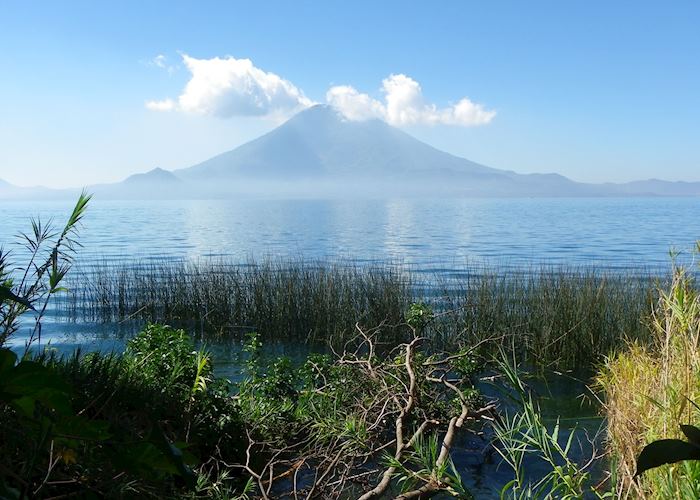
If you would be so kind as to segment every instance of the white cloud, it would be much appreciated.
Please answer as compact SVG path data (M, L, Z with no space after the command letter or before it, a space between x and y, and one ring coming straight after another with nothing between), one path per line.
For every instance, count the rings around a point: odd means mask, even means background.
M162 54L159 54L149 60L141 62L148 66L161 69L166 71L170 75L171 75L180 68L176 65L173 65L168 62L168 57Z
M148 101L145 106L149 109L159 111L177 110L190 113L205 114L226 118L237 116L277 116L291 113L312 105L312 101L305 96L302 91L288 81L273 73L259 69L248 59L237 59L232 57L205 59L198 59L182 54L183 62L192 76L177 100Z
M376 118L384 119L385 111L384 106L378 101L365 94L359 93L356 89L351 86L344 85L342 86L334 86L329 89L326 95L326 99L329 104L342 111L345 116L350 120L361 121Z
M171 99L165 99L160 101L154 100L146 101L145 105L147 109L154 111L160 111L162 112L175 110L177 106L176 102Z
M364 120L372 118L380 118L395 126L401 126L419 124L440 124L464 126L484 125L490 123L496 115L495 111L486 109L483 105L475 103L465 97L454 105L444 108L438 108L435 104L425 104L420 84L408 76L401 74L392 74L381 83L385 103L372 98L367 94L361 93L351 86L333 86L326 94L327 102L336 107L350 120Z
M223 118L238 116L263 116L280 119L314 104L301 90L289 81L272 72L267 72L253 65L251 60L232 57L201 59L182 54L182 61L192 76L178 97L147 101L145 105L150 111L177 111L217 116ZM348 85L333 86L326 92L326 101L337 108L350 120L359 121L378 118L396 126L403 126L419 124L439 124L463 126L472 126L489 124L497 113L465 97L455 104L442 108L425 102L420 84L405 74L393 74L382 81L383 100L379 100ZM171 71L166 56L158 55L151 60L150 64Z

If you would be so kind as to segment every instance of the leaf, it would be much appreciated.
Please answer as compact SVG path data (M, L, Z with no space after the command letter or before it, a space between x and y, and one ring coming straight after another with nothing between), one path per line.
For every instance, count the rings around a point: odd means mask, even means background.
M35 309L29 300L25 298L20 297L12 292L12 291L9 287L2 285L0 288L0 302L7 300L20 304L31 310L35 310Z
M694 426L688 425L680 425L681 429L683 433L687 438L690 443L696 446L700 447L700 429Z
M81 416L70 415L61 419L56 423L54 431L57 436L65 439L99 441L103 441L111 437L109 430L109 423L102 420L90 420Z
M190 489L194 489L196 485L196 476L190 467L185 463L185 459L182 451L177 446L170 442L162 430L160 432L156 432L156 439L160 439L159 447L174 467Z
M17 356L14 352L9 349L4 348L0 350L0 373L2 373L11 370L15 365L17 361Z
M634 476L638 476L647 470L652 469L667 464L674 463L685 460L700 460L700 447L684 441L675 439L663 439L651 443L644 447L637 460L637 470Z
M119 449L113 458L114 463L119 467L144 477L156 475L174 475L178 474L178 470L156 445L146 441L130 444Z

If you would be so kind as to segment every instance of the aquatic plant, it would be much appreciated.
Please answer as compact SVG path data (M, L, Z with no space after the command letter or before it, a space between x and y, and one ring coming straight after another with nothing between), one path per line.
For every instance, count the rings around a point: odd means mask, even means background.
M497 372L503 376L505 386L509 391L508 396L516 402L515 411L505 411L493 423L495 439L494 447L507 466L514 472L514 478L504 486L501 492L501 498L537 499L543 498L574 499L591 497L596 498L608 498L613 496L611 491L601 488L602 484L595 484L591 472L592 468L602 456L593 445L589 456L582 464L572 458L577 428L564 429L558 417L553 423L546 421L535 398L524 382L516 362L502 351L496 359ZM535 457L546 465L545 472L537 476L533 476L525 465L526 458L531 460ZM568 438L563 437L568 431Z
M517 336L519 347L533 362L565 368L585 368L624 346L627 340L647 341L650 337L648 323L656 280L649 275L617 274L585 269L543 268L526 271L500 271L481 268L466 269L458 278L448 281L441 277L414 274L408 269L387 265L356 266L339 263L271 262L241 266L222 262L197 261L193 262L163 262L138 265L97 265L73 277L70 295L61 302L62 313L71 320L102 321L108 322L138 319L173 324L200 332L202 336L241 339L253 329L266 342L280 341L307 342L322 347L329 343L340 346L355 335L355 322L370 327L386 320L386 325L399 325L383 329L383 340L395 344L411 338L402 317L409 304L423 302L436 312L425 332L435 343L444 347L459 341L475 343L485 338L502 337L504 346L512 345L509 338Z
M57 293L66 291L62 284L72 265L76 247L80 245L75 238L91 196L84 192L79 197L75 206L66 223L58 232L51 221L44 223L39 219L31 219L32 232L19 234L20 242L29 253L29 261L22 264L13 263L10 253L0 248L0 348L5 345L8 339L19 327L21 317L29 311L36 312L32 331L27 341L26 350L36 340L40 340L41 332L41 323L51 298Z
M653 342L648 344L630 343L624 351L608 358L602 367L596 381L604 399L608 425L609 445L617 464L618 490L619 495L633 494L645 498L690 498L700 496L700 466L695 462L684 462L647 470L637 481L634 476L638 468L637 458L645 444L656 440L680 438L682 430L678 423L691 423L697 420L696 408L692 402L700 398L700 300L693 276L683 268L675 268L672 285L667 290L659 289L657 303L653 313Z
M6 477L5 490L50 496L60 494L81 495L88 492L109 497L135 496L144 497L181 496L214 488L228 495L244 486L246 480L226 472L221 460L236 461L242 459L245 444L242 424L235 401L231 398L228 381L212 377L206 357L194 351L192 340L181 332L159 325L150 325L132 341L125 354L76 353L67 357L59 357L51 350L15 365L21 376L32 375L31 383L23 382L18 392L17 377L3 375L0 388L3 403L0 414L0 467ZM23 412L29 396L40 404L31 412ZM42 408L42 420L36 421L36 408ZM145 346L154 348L149 352L142 350ZM35 430L39 424L43 432Z
M482 364L475 362L480 352L477 346L466 346L453 353L429 353L429 340L419 335L420 330L405 323L414 337L383 355L378 352L378 341L385 324L369 329L356 326L357 337L347 344L345 351L332 355L311 355L298 370L285 357L264 368L257 364L260 339L251 335L248 344L248 374L236 397L246 422L249 443L246 461L238 466L255 479L258 494L264 498L279 496L329 497L341 494L366 499L383 497L399 487L398 498L426 498L442 492L461 497L468 495L450 459L450 451L460 430L466 425L475 424L494 407L483 400L473 384ZM406 315L411 319L415 306Z

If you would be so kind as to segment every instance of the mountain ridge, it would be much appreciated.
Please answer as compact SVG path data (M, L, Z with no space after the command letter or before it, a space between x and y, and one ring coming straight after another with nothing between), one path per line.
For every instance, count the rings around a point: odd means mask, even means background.
M89 191L106 198L224 198L232 196L312 197L359 196L383 197L410 196L500 197L700 196L700 182L670 181L651 179L622 183L579 183L557 173L520 174L511 170L495 169L440 150L380 120L354 121L347 119L336 109L326 105L315 105L297 114L279 126L258 138L189 167L172 171L157 167L146 172L133 174L118 183L87 186ZM42 196L51 198L75 195L76 189L19 188L0 179L0 198Z

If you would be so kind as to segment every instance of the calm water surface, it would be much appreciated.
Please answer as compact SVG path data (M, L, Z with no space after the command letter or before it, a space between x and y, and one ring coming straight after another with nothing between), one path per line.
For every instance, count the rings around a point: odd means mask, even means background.
M700 198L579 198L575 199L513 199L377 200L280 200L92 201L79 240L84 244L81 261L101 260L213 257L226 257L236 261L267 257L401 262L422 268L480 262L518 266L544 262L606 266L611 268L650 266L667 267L669 248L689 249L700 236ZM28 229L28 216L33 215L64 221L71 207L71 202L0 202L0 242L7 244L19 231Z

